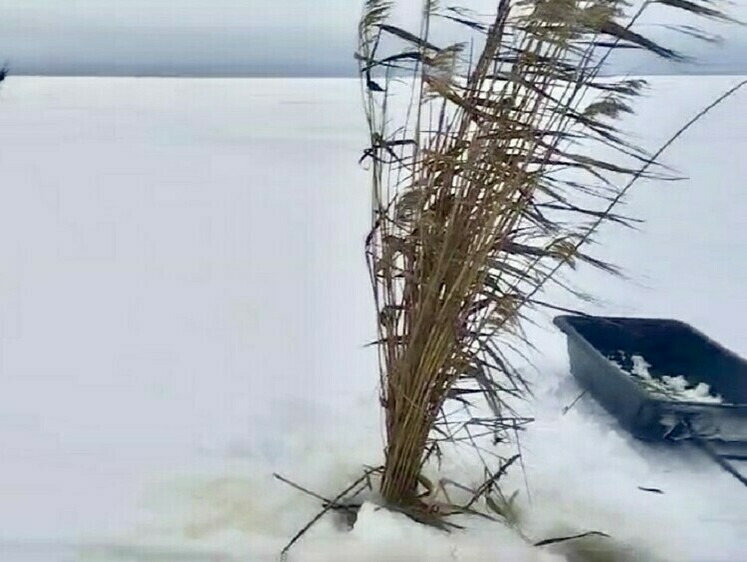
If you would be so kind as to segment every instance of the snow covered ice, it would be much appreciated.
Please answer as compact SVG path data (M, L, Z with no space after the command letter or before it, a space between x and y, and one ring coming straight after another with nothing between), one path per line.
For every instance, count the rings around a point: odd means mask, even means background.
M0 551L2 560L45 562L140 560L273 560L290 537L317 511L317 503L271 478L274 470L320 493L332 496L360 474L361 466L381 461L381 428L377 403L375 353L364 345L373 339L373 316L362 248L369 214L367 173L356 164L365 141L356 80L9 79L0 88L0 448ZM629 560L739 561L747 550L747 492L728 475L698 455L665 453L632 440L592 401L584 398L564 416L561 412L580 392L568 371L563 336L550 327L549 314L529 331L543 355L537 356L536 399L526 409L537 420L521 438L525 469L512 472L505 487L516 491L523 532L532 540L593 530L608 533ZM687 133L665 158L691 180L662 186L643 182L631 194L626 213L648 220L639 233L609 227L599 241L632 280L616 280L582 266L568 279L606 301L588 312L673 317L692 323L742 355L747 354L742 324L747 268L734 258L747 252L743 223L746 131L740 125L747 97L740 93ZM545 561L566 559L559 550L533 548L509 528L469 520L470 531L444 536L366 503L351 533L327 517L292 550L291 561L482 560ZM655 147L739 77L657 78L630 127L646 146ZM568 297L559 296L562 305L579 306Z

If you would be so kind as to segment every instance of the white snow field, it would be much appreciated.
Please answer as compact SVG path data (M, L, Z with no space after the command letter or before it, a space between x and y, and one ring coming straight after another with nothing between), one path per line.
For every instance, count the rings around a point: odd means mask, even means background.
M272 479L273 470L330 497L382 457L376 366L372 348L373 318L362 248L368 220L368 176L357 162L366 137L356 80L250 80L10 78L0 87L0 560L11 562L146 561L214 562L275 560L285 542L317 512L317 502ZM551 327L548 313L531 332L539 348L536 399L525 408L538 419L521 438L526 473L515 469L504 485L517 491L522 532L532 541L593 530L610 534L618 560L677 561L740 561L747 550L747 488L697 454L669 453L633 441L588 397L563 416L562 411L580 392L568 370L564 338ZM744 179L747 175L747 92L740 93L710 114L668 151L665 161L691 178L675 184L642 183L631 192L626 211L647 221L638 232L608 227L599 238L608 257L624 267L630 278L624 282L581 267L569 279L605 301L590 312L672 317L688 321L737 352L747 355L747 281ZM567 559L561 550L534 548L507 527L468 519L469 531L443 535L366 504L352 532L325 518L291 552L290 561L546 561ZM654 149L694 113L741 78L737 77L658 77L630 126L644 145Z

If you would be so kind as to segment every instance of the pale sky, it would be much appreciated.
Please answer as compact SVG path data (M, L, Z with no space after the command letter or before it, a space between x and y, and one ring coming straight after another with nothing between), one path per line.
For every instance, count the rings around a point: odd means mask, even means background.
M356 26L363 0L142 0L3 0L0 4L0 62L7 62L15 74L66 74L304 76L353 76L356 68L352 56L355 46ZM747 40L744 28L719 26L718 31L729 39L724 46L715 47L677 37L671 40L700 59L699 67L679 68L679 72L699 71L747 73ZM669 67L636 55L617 62L623 72L668 72ZM416 22L420 1L404 0L400 5L399 22L412 26ZM465 0L460 3L476 10L491 11L497 0ZM747 0L736 0L735 15L747 21ZM648 34L667 33L658 27L649 27ZM666 23L679 23L672 20L670 11L664 19Z

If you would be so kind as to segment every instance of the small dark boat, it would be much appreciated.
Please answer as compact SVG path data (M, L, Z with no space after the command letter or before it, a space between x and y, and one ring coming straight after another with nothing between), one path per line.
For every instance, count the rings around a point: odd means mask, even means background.
M558 316L554 323L567 335L571 372L586 392L599 402L627 430L639 439L650 441L688 441L697 445L747 486L747 477L740 475L730 461L747 460L747 361L687 324L676 320L579 316ZM708 389L708 396L700 396L692 392L667 394L665 383L675 380L687 385L688 389ZM636 359L645 366L645 372L636 371Z

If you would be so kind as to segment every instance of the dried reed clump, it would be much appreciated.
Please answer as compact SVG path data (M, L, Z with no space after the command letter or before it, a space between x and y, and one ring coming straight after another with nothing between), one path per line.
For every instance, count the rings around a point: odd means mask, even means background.
M380 494L390 505L422 514L433 510L423 499L423 466L443 442L461 439L448 420L446 405L452 400L468 406L478 399L493 408L490 419L469 419L461 428L476 424L499 435L522 425L507 406L507 395L525 396L527 387L519 374L511 369L505 353L520 332L523 312L563 266L583 261L611 271L615 268L580 251L601 221L626 221L611 212L626 189L639 177L653 177L653 158L625 141L613 124L615 117L632 111L631 102L644 86L644 81L602 79L600 72L610 52L617 48L638 48L675 60L679 55L632 30L645 5L635 13L621 0L499 0L495 15L488 20L458 8L440 9L434 0L423 1L421 27L415 34L388 23L394 2L367 0L359 29L359 59L371 145L365 153L372 170L372 227L366 247L378 318L382 405L386 421L386 448ZM464 42L439 48L431 37L433 23L444 19L461 26L476 39L469 50ZM708 2L660 0L660 4L712 18L725 17ZM477 492L487 495L504 469L504 462ZM605 161L591 155L591 146L601 144L613 151ZM392 109L397 88L412 101L404 108Z

